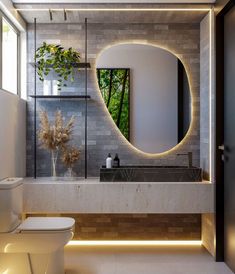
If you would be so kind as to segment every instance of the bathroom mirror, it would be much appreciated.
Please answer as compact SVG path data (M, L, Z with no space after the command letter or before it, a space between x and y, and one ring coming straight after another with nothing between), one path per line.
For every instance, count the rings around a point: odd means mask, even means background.
M184 67L181 61L173 54L161 48L149 45L135 44L121 44L110 47L102 52L97 60L97 79L101 94L112 118L122 133L129 142L138 149L147 153L161 153L170 149L177 145L186 135L190 125L191 119L191 99L188 78Z

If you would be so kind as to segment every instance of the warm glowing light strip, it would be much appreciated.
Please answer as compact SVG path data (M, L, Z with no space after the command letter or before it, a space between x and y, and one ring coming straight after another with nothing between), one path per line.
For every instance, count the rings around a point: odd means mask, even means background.
M185 240L186 241L178 240L173 241L161 240L146 240L140 241L142 240L133 240L135 241L128 240L118 240L114 241L110 240L95 240L97 241L89 240L72 240L66 245L69 246L201 246L203 241L199 240L193 240L189 241Z
M209 15L209 155L209 179L212 184L212 101L211 103L212 99L212 10L210 10Z
M120 138L123 138L123 141L126 142L131 149L148 157L152 157L156 156L159 157L167 155L171 152L172 152L179 148L182 144L191 130L192 130L192 121L191 123L187 133L181 142L179 143L175 146L166 151L157 153L150 153L144 152L140 150L136 147L131 144L123 135L119 129L117 127L114 121L111 117L107 108L105 104L103 104L104 109L107 113L110 120L114 127L117 128L120 135ZM136 44L147 45L160 48L172 53L174 55L180 60L181 60L183 64L183 61L179 55L173 50L169 48L159 44L151 43L145 40L134 40L134 42L131 38L131 40L127 40L119 42L115 42L114 44L110 44L108 45L99 52L97 57L96 58L95 67L97 67L97 61L102 53L103 52L109 48L113 46L125 44ZM191 116L193 119L194 115L194 108L192 103L191 110ZM192 97L194 100L194 97L192 93L191 82L189 80L191 98ZM189 73L187 69L186 72L188 79L190 79ZM96 86L99 91L99 88L98 81L96 81ZM103 101L103 99L100 91L99 95L102 101ZM96 79L96 73L94 69L94 78Z
M65 11L63 10L70 11L129 11L144 11L148 12L159 11L208 11L208 12L212 9L208 8L70 8L66 9L42 8L18 8L15 10L20 11L50 11L48 10L55 11Z
M187 136L191 133L192 129L192 121L189 129L183 140L174 147L164 152L158 153L147 153L140 150L129 143L123 136L119 130L119 132L124 141L127 142L130 147L138 153L142 154L148 157L158 157L162 156L167 155L180 147L183 143ZM114 46L120 44L132 43L137 44L145 44L153 46L156 46L166 50L167 51L171 52L172 54L176 56L182 61L180 56L178 56L177 52L172 51L172 49L170 49L161 45L147 42L149 41L141 40L127 40L119 43L110 44L104 48L99 53L97 58L96 56L96 61L104 50L110 48L108 47ZM212 92L211 81L211 77L209 76L210 77L209 90L209 95L207 96L211 96ZM209 23L211 27L209 27L209 31L212 32L212 26L211 19L212 21L212 16L209 18L210 22ZM175 9L171 8L173 9L165 9L168 10L175 10L179 11L186 10L188 9L177 8ZM209 11L211 15L212 15L212 9L210 8L207 8L203 9L199 9L202 10ZM211 151L209 151L209 165L211 165ZM193 103L192 105L192 110L191 108L192 118L194 117L194 112ZM209 66L209 74L211 75L212 68L210 63ZM110 120L113 124L114 128L116 125L111 117ZM108 110L104 104L104 108L110 117ZM211 100L209 100L209 107L211 110ZM211 178L211 168L209 171L210 175L210 180ZM187 75L190 80L187 69L186 71ZM97 84L97 89L99 90L98 82L96 82ZM94 77L96 77L96 74L94 69ZM211 120L209 127L211 131ZM189 10L195 10L197 9L190 8ZM209 51L211 51L212 44L210 47ZM101 98L102 100L101 94L102 93L99 93ZM191 93L192 98L193 98L193 94ZM190 86L190 92L191 90L191 84ZM95 67L97 67L96 64L95 62ZM161 10L165 10L163 9L158 9ZM211 59L210 58L210 62L211 64ZM209 34L210 36L211 38L211 34Z

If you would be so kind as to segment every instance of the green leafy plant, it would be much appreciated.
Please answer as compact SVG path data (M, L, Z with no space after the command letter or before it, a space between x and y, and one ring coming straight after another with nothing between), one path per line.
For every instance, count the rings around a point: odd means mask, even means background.
M74 48L64 49L61 45L49 44L48 45L45 41L41 47L37 48L35 58L36 56L37 73L41 81L44 81L44 78L53 70L58 77L57 82L58 80L58 89L61 90L61 87L67 85L63 82L70 80L72 82L74 81L74 77L75 69L74 65L80 62L80 53L73 49Z
M97 69L97 74L98 82L102 96L111 116L118 127L127 140L129 140L130 130L130 126L129 122L130 118L130 87L130 69Z

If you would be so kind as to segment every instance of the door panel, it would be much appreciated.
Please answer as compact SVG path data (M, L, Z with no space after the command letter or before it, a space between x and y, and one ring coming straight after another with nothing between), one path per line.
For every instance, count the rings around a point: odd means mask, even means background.
M224 152L224 199L225 201L224 206L224 228L225 260L229 267L235 272L235 6L224 16L224 87L224 143L225 147Z

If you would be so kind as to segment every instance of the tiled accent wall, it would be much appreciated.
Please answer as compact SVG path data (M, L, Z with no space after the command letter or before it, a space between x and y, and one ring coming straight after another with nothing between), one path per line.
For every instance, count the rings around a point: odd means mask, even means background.
M209 214L202 214L202 220L201 218L202 226L202 242L203 244L212 255L215 256L215 218L215 214L211 214L207 213Z
M74 241L75 239L84 240L201 240L201 214L59 214L59 216L67 216L72 217L76 220ZM38 214L26 215L27 216L39 216ZM40 216L56 216L54 215L41 215Z
M215 99L213 79L211 85L212 91L211 98L210 95L210 39L210 18L209 13L200 23L200 89L200 97L204 99L200 101L200 166L202 167L203 171L204 178L209 179L214 183L214 156L215 122L214 114L215 110ZM215 218L214 214L202 214L202 240L203 244L212 255L215 256ZM210 112L209 104L211 104L211 110L212 114L211 125L210 124ZM210 169L210 152L212 157L211 162L211 172ZM213 32L212 35L212 51L213 53ZM210 129L211 131L211 135L212 137L210 141ZM213 68L212 70L212 79L213 77ZM213 25L213 20L211 21L212 25ZM212 68L213 66L213 59L212 61ZM209 150L211 145L211 151Z
M209 135L210 130L209 117L209 99L210 101L209 94L209 64L210 66L209 57L209 45L210 47L209 38L210 33L209 30L209 16L206 16L202 21L200 25L201 32L200 33L200 67L201 65L200 72L200 98L203 98L200 103L200 114L201 112L200 121L200 165L203 169L204 175L205 178L209 179L209 170L210 166L209 161L209 142L210 142L209 138L210 134Z
M200 129L199 125L200 115L199 77L200 61L200 24L132 24L96 24L88 23L88 58L92 67L89 71L88 80L88 92L91 98L88 103L88 176L98 176L100 166L102 165L109 152L113 155L118 152L121 160L121 164L144 165L187 165L187 157L176 157L177 153L193 152L193 164L199 167L200 159ZM109 114L104 106L96 81L95 60L100 52L107 46L123 42L147 43L165 48L174 53L181 59L188 73L191 89L193 96L193 118L190 132L177 148L163 155L149 155L138 151L129 144L122 136L110 118ZM50 43L58 43L67 48L73 47L80 51L84 61L84 25L78 24L38 24L37 29L37 46L41 45L44 40ZM74 143L79 146L82 152L81 159L75 170L81 177L84 173L84 101L44 101L40 100L37 106L37 110L44 107L49 113L51 119L54 112L57 108L61 109L66 119L72 115L76 115L76 124L74 132ZM31 177L33 169L33 125L32 121L33 107L32 101L29 98L28 105L27 152L27 175ZM38 176L48 176L51 174L50 169L50 157L48 153L42 149L38 149L38 161L37 170ZM84 93L84 71L80 71L79 75L74 83L63 89L64 92L73 92ZM28 62L33 62L33 25L28 24ZM33 75L34 71L32 66L28 65L28 94L33 93L33 87L34 79ZM39 95L42 91L42 85L37 79L37 87ZM59 175L63 175L64 169L60 164L58 170Z

